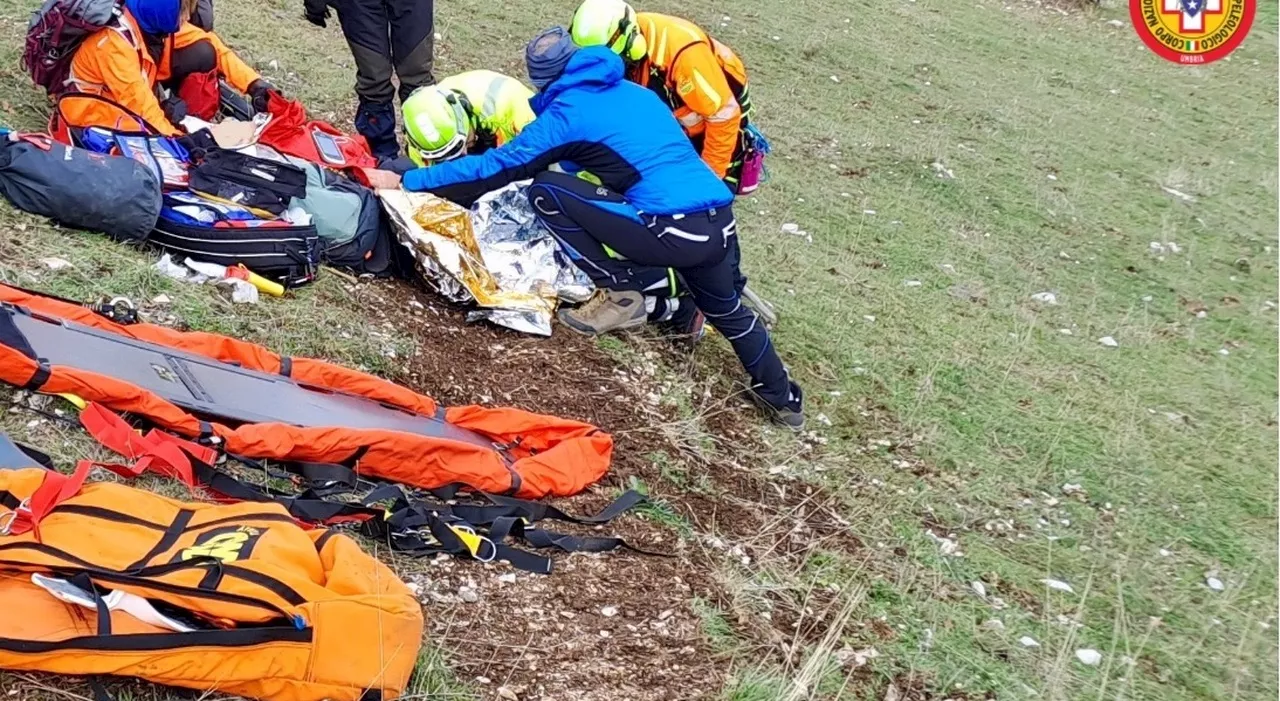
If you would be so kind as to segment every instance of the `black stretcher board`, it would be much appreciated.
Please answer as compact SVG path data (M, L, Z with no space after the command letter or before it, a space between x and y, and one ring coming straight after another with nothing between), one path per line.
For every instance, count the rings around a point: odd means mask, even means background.
M481 434L449 424L440 418L422 416L358 396L300 384L286 377L254 371L181 350L140 341L67 321L39 316L9 305L0 305L0 313L7 314L38 356L50 364L77 368L111 377L145 388L171 403L197 415L222 419L234 423L283 423L308 428L341 427L356 429L383 429L452 440L494 450L506 461L503 451Z

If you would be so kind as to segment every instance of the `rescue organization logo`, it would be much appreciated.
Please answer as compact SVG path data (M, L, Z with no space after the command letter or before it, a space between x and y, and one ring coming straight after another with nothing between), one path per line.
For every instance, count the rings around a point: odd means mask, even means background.
M179 551L171 561L175 563L189 560L199 557L212 557L227 563L234 562L250 555L257 542L263 533L260 529L248 526L230 526L210 530L198 536L191 547Z
M1223 58L1236 49L1248 33L1254 19L1257 0L1130 0L1130 14L1137 33L1154 52L1164 58L1180 64L1204 64Z

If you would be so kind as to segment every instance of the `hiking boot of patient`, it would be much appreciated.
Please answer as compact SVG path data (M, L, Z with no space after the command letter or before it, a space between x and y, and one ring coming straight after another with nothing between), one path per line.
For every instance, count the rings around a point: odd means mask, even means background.
M663 334L682 344L695 345L706 336L706 317L694 304L688 296L661 300L662 313L655 318L655 313L650 313L648 319L662 330Z
M559 311L559 318L562 323L574 331L585 335L594 336L614 331L636 328L644 325L647 320L647 311L643 296L639 292L631 291L597 290L587 302L576 309L568 309Z
M759 394L754 386L750 388L750 398L776 423L797 432L803 430L805 423L805 417L803 411L803 393L800 387L794 382L790 382L790 389L786 404L778 407Z

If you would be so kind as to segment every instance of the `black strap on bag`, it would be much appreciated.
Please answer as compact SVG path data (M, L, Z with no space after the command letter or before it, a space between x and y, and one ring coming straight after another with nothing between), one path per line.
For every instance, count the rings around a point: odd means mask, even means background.
M546 574L552 571L552 559L512 545L513 541L537 549L553 549L565 552L606 552L622 549L648 555L663 555L632 546L620 537L580 536L545 530L538 525L547 520L583 525L605 525L645 501L643 494L628 490L597 514L577 517L549 504L476 491L457 484L434 490L410 491L400 485L366 480L347 465L304 463L289 465L290 470L282 472L258 461L236 456L228 457L278 480L288 480L303 490L295 494L245 482L222 470L191 458L195 479L220 495L239 500L277 502L301 521L329 526L357 523L361 534L386 543L393 551L410 556L433 556L441 553L481 561L505 560L524 571ZM333 497L364 491L359 501L342 501ZM470 501L458 501L465 492Z

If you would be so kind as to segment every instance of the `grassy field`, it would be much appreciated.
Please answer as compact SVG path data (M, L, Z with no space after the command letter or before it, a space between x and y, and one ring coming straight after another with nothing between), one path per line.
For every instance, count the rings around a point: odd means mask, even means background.
M786 1L654 0L641 8L686 15L740 52L749 67L758 118L774 145L771 184L738 205L747 275L783 314L775 341L808 394L812 436L796 440L739 416L770 447L745 468L774 483L816 487L862 545L853 553L814 548L803 561L773 568L768 557L708 559L726 595L692 602L710 644L731 662L721 698L730 701L933 698L1266 699L1277 696L1277 4L1263 0L1252 35L1228 62L1183 68L1154 57L1133 33L1124 8L1082 9L1045 0L796 0ZM150 272L148 257L4 211L0 278L83 299L107 292L174 296L173 313L191 326L266 340L289 353L312 353L383 371L386 347L407 343L398 323L374 337L333 276L290 302L232 309L202 289L179 288ZM353 111L353 65L337 30L312 29L293 0L218 0L220 32L279 85L340 122ZM438 75L483 66L520 75L523 41L548 24L568 22L573 2L455 0L438 4ZM46 107L16 68L17 43L31 3L0 0L2 119L17 127L39 127ZM762 591L790 590L804 609L814 587L837 591L833 604L807 613L827 620L816 639L789 646L753 636ZM693 368L668 363L667 380L735 371L719 341L700 348ZM699 488L695 466L672 455L657 495L673 501ZM444 671L449 651L432 655L419 692L470 693ZM704 534L702 515L676 509L656 517ZM52 274L37 262L48 255L69 259L76 268ZM625 364L635 339L605 346ZM1078 661L1078 649L1101 653L1097 667ZM809 236L781 233L792 222Z

